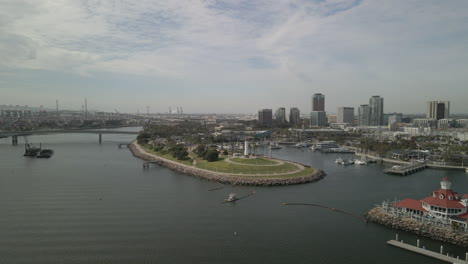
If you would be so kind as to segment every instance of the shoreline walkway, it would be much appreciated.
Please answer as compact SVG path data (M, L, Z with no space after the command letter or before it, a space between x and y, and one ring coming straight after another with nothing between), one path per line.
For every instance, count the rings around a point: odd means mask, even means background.
M265 166L277 166L285 164L285 162L283 161L277 160L273 160L277 163L273 164L266 164L262 165L250 164L242 163L231 161L230 157L223 160L226 161L226 162L238 165L249 166L260 166L258 167Z

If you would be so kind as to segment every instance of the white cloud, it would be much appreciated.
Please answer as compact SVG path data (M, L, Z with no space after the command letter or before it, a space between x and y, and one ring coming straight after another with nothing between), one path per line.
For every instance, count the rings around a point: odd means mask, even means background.
M336 104L360 104L375 91L391 97L396 86L408 88L441 80L454 89L454 97L467 96L467 92L458 91L460 83L467 81L468 37L468 19L465 13L468 7L467 1L351 1L343 0L309 1L302 0L256 1L181 0L177 1L85 0L30 1L4 0L0 12L0 69L29 69L76 73L89 76L101 72L117 73L183 80L187 80L197 89L237 86L259 95L266 92L277 94L287 88L308 97L312 92L325 92L330 98L339 94L350 94L345 103L337 99ZM250 103L275 104L297 104L292 95L261 99L256 98ZM273 67L255 67L254 62L262 62ZM303 100L301 107L308 109L308 100ZM353 96L349 89L359 91L360 96Z

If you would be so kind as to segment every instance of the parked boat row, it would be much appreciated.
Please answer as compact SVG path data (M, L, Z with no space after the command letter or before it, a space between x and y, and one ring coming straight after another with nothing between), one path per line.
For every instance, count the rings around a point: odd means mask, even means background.
M366 156L362 156L361 159L342 159L341 157L336 160L335 163L342 165L349 165L353 164L360 165L366 165L369 163L374 163L377 161L370 159L369 160Z

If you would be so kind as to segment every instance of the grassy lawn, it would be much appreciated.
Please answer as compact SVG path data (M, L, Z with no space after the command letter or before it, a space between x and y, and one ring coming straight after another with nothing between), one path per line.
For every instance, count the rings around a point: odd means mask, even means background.
M251 159L239 158L231 158L230 160L234 162L239 163L253 165L271 165L278 164L278 162L273 160L270 160L262 158L255 158Z
M177 162L187 165L191 166L193 165L193 161L191 157L187 157L183 160L179 160L175 158L170 154L163 154L159 152L157 152L151 149L150 146L146 145L143 145L142 148L148 153L153 154L157 156L171 160Z
M224 161L207 162L206 160L197 160L197 167L203 169L226 173L239 174L257 174L280 173L285 173L297 170L297 166L290 163L286 163L281 165L271 166L252 166L235 164Z

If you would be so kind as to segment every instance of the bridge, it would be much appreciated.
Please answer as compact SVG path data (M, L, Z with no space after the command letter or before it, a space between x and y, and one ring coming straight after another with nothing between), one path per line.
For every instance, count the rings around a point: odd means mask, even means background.
M108 130L85 129L84 129L76 130L42 130L22 131L0 132L0 137L11 137L14 145L18 143L18 136L36 135L53 134L74 134L78 133L91 134L95 134L99 135L99 143L103 142L102 141L102 134L118 134L133 135L137 135L141 132L137 131L130 131Z

